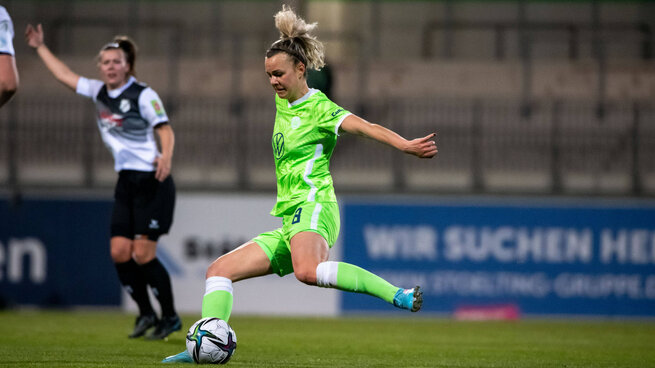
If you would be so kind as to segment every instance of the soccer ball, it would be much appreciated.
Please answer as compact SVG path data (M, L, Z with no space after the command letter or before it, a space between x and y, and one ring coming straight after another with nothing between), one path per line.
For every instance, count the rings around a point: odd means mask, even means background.
M234 353L237 345L237 339L234 330L229 326L227 322L219 318L211 317L207 317L198 321L191 326L186 337L186 341L187 351L195 362L199 364L224 364L228 362Z

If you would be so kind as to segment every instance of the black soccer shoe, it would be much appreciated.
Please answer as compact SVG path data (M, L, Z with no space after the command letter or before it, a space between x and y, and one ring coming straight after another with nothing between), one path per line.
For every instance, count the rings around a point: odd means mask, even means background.
M181 320L178 315L162 317L154 330L147 337L147 339L152 340L159 340L165 338L173 332L181 330L182 325Z
M133 332L127 337L131 338L135 338L143 336L147 330L157 325L158 321L157 317L153 314L151 315L141 315L136 318L135 325Z

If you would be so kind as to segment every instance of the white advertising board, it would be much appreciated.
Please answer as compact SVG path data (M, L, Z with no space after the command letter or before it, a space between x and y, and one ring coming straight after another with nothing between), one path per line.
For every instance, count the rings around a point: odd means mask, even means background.
M195 313L200 314L205 285L205 273L208 265L220 255L236 247L263 232L272 230L281 226L281 218L273 217L269 213L275 202L275 195L251 194L214 194L178 193L176 205L174 222L169 234L160 238L158 249L158 257L170 272L176 307L179 313ZM336 315L338 311L338 291L310 286L300 283L292 274L284 277L273 275L240 281L234 284L234 294L233 315L243 314L258 315ZM123 307L129 311L136 311L136 305L125 292L123 298ZM332 250L330 259L337 259L338 243ZM153 300L153 305L157 309L159 304Z

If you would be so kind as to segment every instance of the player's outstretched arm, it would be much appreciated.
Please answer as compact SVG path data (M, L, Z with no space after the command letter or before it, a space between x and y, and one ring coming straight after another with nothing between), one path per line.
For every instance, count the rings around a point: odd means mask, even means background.
M344 119L341 125L341 130L353 134L359 135L373 139L391 146L406 153L422 158L433 158L438 152L435 140L436 133L431 133L424 137L408 140L391 130L380 125L371 123L355 115L350 115Z
M19 79L14 57L13 55L5 54L0 54L0 107L10 100L17 90L19 83Z
M44 43L43 31L41 23L35 27L28 23L25 33L25 38L28 45L36 50L39 56L50 71L55 77L59 81L71 89L76 90L78 81L80 77L79 75L75 73L65 64L52 53Z

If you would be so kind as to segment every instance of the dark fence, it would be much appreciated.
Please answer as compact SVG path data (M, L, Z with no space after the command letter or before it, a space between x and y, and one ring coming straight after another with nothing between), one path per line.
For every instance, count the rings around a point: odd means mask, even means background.
M653 17L655 7L647 2L614 4L610 2L473 2L375 1L326 3L298 1L292 3L304 14L320 22L319 37L327 43L330 63L348 65L349 99L336 99L343 107L413 138L436 130L440 152L436 160L416 160L372 141L346 136L340 137L331 168L339 191L421 192L436 193L518 193L615 195L653 195L655 191L655 106L652 101ZM69 93L60 94L42 86L45 75L40 61L20 38L26 23L44 23L47 44L63 59L88 57L89 63L100 45L118 33L127 33L139 42L141 55L148 55L152 70L141 70L162 96L177 136L173 170L180 189L240 190L274 190L275 182L270 140L274 112L273 99L249 96L246 90L250 75L243 65L261 61L264 50L277 36L271 17L281 7L278 1L219 2L215 1L50 1L8 0L5 5L14 18L17 60L21 74L21 92L0 111L0 186L16 191L32 188L111 188L115 179L112 158L100 140L91 103ZM521 69L515 99L496 99L491 95L443 99L430 91L421 98L397 96L371 98L374 63L395 63L386 73L402 72L404 63L419 60L426 63L466 61L508 63ZM574 100L556 90L545 99L535 88L538 64L553 60L562 63L592 60L591 66L582 63L573 73L591 76L578 84L586 97ZM187 86L201 75L181 65L202 58L215 60L230 96L218 97L214 89L198 92ZM623 88L636 93L619 100L607 76L618 68L632 79ZM328 10L333 17L320 17ZM424 83L432 84L429 74Z
M440 152L435 160L419 160L402 154L377 142L347 135L340 136L331 167L338 188L345 191L378 190L384 192L423 192L585 194L647 195L655 192L655 133L653 105L635 102L607 103L602 106L604 114L598 114L598 104L593 101L531 101L529 114L525 114L523 102L511 100L476 99L364 99L358 108L368 120L383 123L407 137L419 137L436 130ZM97 188L112 187L114 179L112 160L97 131L92 103L76 96L67 94L43 98L17 98L2 113L9 117L8 124L0 124L0 184L18 189L44 187ZM179 187L187 189L274 190L274 173L270 139L274 116L273 98L238 98L231 101L181 96L170 116L176 135L174 170Z

